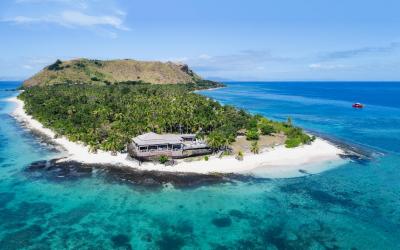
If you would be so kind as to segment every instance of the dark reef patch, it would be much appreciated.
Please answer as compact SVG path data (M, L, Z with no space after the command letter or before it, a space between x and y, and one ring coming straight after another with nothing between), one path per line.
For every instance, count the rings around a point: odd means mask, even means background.
M185 244L185 239L175 234L170 234L164 233L163 235L162 233L160 240L157 241L157 245L160 250L177 250L182 249L182 248Z
M261 249L264 247L262 246L257 247L255 243L252 239L240 239L236 241L234 245L230 248L229 249L235 248L236 249L248 250L253 249Z
M228 227L232 224L232 220L228 217L218 217L220 218L216 218L212 219L212 224L216 226L216 227L220 227L220 228L224 227Z
M39 215L44 215L53 211L52 206L50 203L42 202L21 202L19 206L18 205L18 210L22 211L26 211L28 214L32 215L41 214Z
M1 192L0 195L0 207L5 207L10 201L14 200L15 194L16 193L6 192Z
M262 242L274 245L277 249L295 249L290 247L287 240L283 235L284 228L283 225L278 225L270 227L268 229L262 232Z
M128 235L123 234L119 234L111 237L111 241L113 242L114 246L119 248L120 249L132 249L132 247L130 243L130 239Z
M176 173L153 171L144 171L136 170L131 168L110 166L106 168L106 173L105 178L109 181L123 182L125 183L149 187L161 187L169 183L175 187L182 188L194 188L199 187L205 185L210 185L228 182L230 181L222 175L205 174L205 175L193 173Z
M212 185L224 183L231 183L235 181L246 181L255 179L254 177L231 174L204 174L188 173L172 172L150 171L144 171L126 167L118 167L113 165L95 164L88 164L72 161L60 161L60 159L55 159L48 161L38 161L31 164L25 168L24 172L29 178L43 179L56 182L71 181L94 176L98 176L103 177L106 181L111 182L123 183L136 186L140 186L152 188L161 188L169 183L178 188L195 188L206 185Z
M214 243L210 243L210 247L211 245L210 249L217 250L227 250L231 248L227 248L229 247L224 245Z
M22 249L27 248L32 246L34 240L43 234L43 229L38 225L32 225L28 227L11 233L7 233L0 242L0 245L2 249Z
M249 219L250 216L243 212L239 210L233 209L231 210L229 210L229 215L232 217L240 219Z
M15 164L7 163L4 163L0 164L1 169L2 168L6 168L13 167L15 166Z
M318 188L318 184L317 187L312 187L312 188L308 185L304 183L293 183L289 184L283 185L279 187L280 191L290 194L298 194L305 195L309 196L312 200L316 201L324 205L326 204L333 205L338 205L344 207L354 208L360 206L352 200L348 194L341 192L334 192L324 191Z
M42 219L53 210L51 205L49 203L39 202L21 202L16 208L12 209L13 208L8 208L0 209L1 219L1 223L6 224L14 224L19 221L23 222L24 221L28 218L34 217L35 218Z
M96 212L96 206L93 204L89 203L87 204L81 205L70 210L64 213L59 213L57 214L49 220L50 222L51 223L65 225L72 225L77 224L84 218L88 215L93 212Z
M193 226L191 222L192 221L180 221L177 225L173 226L174 231L181 234L192 234L193 232Z
M281 249L289 250L304 249L328 249L330 250L341 249L338 245L337 238L333 237L334 233L329 227L320 221L315 221L305 224L301 224L296 228L290 229L291 226L286 227L286 222L279 221L273 224L260 226L260 224L251 228L253 229L250 235L243 235L243 238L238 239L231 242L222 244L218 242L209 243L211 249L217 249L221 250L230 249Z
M4 224L5 225L4 228L5 228L9 231L14 230L18 230L26 226L27 224L23 222L11 222L11 221L7 223L7 221L2 221L0 224Z
M38 161L31 164L23 171L31 178L40 179L45 179L51 181L72 181L77 180L81 178L88 177L92 176L92 169L83 167L81 163L63 162L57 162L57 160L52 160L48 161Z
M0 134L0 150L5 149L7 147L8 141L8 140L4 135ZM2 157L0 158L0 162L6 158Z
M290 250L301 249L331 249L329 250L339 249L336 238L333 237L333 231L320 221L315 221L305 224L301 224L296 229L288 230L285 222L281 222L260 228L255 227L251 237L242 239L234 244L236 246L241 245L241 249L286 249Z
M319 190L315 190L309 189L311 190L307 190L308 195L310 195L312 199L317 201L323 204L327 204L338 205L345 207L357 207L358 205L351 200L351 199L340 196L336 196L331 194L330 193Z
M279 186L279 190L282 192L290 194L305 193L305 189L309 188L308 187L305 183L300 183L296 182L294 183L284 183L284 184Z

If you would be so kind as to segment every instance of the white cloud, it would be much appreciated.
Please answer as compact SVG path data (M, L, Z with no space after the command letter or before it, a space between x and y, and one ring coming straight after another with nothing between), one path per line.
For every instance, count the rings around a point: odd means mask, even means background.
M53 57L32 57L30 58L23 58L21 62L20 63L21 67L26 70L39 70L45 66L46 66L52 63L57 59Z
M116 29L123 30L129 30L129 28L125 27L121 18L117 16L112 16L108 15L100 16L88 15L81 12L75 11L65 11L61 14L61 18L58 22L63 25L70 26L88 26L86 27L102 25L106 26L110 26Z
M256 70L260 70L261 71L265 70L265 67L263 66L258 66L257 65Z
M211 56L206 54L203 54L199 56L199 59L207 60L213 58Z
M29 65L23 65L22 67L25 69L29 70L33 69L33 66Z
M165 60L160 60L163 61L167 61L179 63L184 63L190 59L187 57L177 57L175 58L169 58Z
M22 24L45 23L53 23L61 25L67 27L94 27L98 26L109 27L116 29L126 31L130 29L124 25L124 21L120 16L114 15L89 15L79 11L64 11L57 15L43 17L39 17L17 16L11 18L7 18L2 20L4 22L8 22L16 24Z
M312 69L330 70L342 68L345 68L346 66L342 64L324 64L318 63L314 63L307 66Z
M29 58L28 60L29 64L40 65L38 66L46 65L55 61L56 59L57 58L49 57L41 57L39 58Z
M115 12L117 15L122 16L126 16L127 14L127 13L119 9L116 9Z
M3 22L11 22L17 24L26 24L30 23L39 22L40 20L36 18L27 17L25 16L14 16L16 17L2 19Z
M15 3L20 4L43 4L48 3L61 4L68 4L68 5L84 9L88 8L88 4L89 0L15 0Z
M364 47L346 50L337 51L333 51L328 53L322 54L320 57L321 60L327 61L345 59L349 59L357 57L365 56L370 55L374 56L392 53L396 51L400 48L400 42L392 42L388 44L383 46L374 46Z
M215 55L201 54L198 56L187 59L187 63L199 72L208 75L213 74L211 75L225 76L235 74L235 72L240 72L251 75L269 72L273 70L271 65L275 65L288 64L295 59L292 58L277 56L266 50L243 50L236 53L221 55Z
M0 17L0 22L5 22L17 25L33 25L50 24L57 25L69 28L82 28L89 29L98 34L113 38L117 37L117 31L126 31L131 30L125 24L126 13L118 8L116 1L112 0L103 2L98 0L13 0L18 6L16 11L8 16Z
M311 64L307 67L314 69L318 69L322 67L322 65L317 63L313 63L315 64Z

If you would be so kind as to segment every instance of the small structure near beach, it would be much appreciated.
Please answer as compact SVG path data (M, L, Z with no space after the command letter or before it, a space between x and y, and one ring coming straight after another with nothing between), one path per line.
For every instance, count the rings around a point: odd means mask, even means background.
M156 159L161 156L165 156L171 158L182 158L207 154L212 153L210 148L205 141L197 139L195 134L158 134L150 132L138 136L132 139L132 142L128 146L128 151L131 156L141 160L149 160Z

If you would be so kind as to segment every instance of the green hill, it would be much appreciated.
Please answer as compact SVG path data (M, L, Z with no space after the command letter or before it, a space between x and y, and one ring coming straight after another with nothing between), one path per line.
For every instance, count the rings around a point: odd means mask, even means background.
M203 81L201 77L194 73L187 65L170 62L143 61L129 60L110 60L104 61L100 60L76 59L75 60L65 61L58 60L54 63L46 67L38 73L25 81L22 86L25 88L40 85L49 85L65 83L80 84L80 83L101 85L125 82L141 82L155 84L197 83Z

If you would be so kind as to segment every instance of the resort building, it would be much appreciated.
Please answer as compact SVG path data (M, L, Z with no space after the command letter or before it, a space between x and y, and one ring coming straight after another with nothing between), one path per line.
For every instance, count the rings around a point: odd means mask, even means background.
M164 155L171 158L182 158L191 156L202 155L206 154L211 153L211 150L205 142L201 140L196 139L195 134L158 134L152 132L140 135L132 139L132 142L128 146L128 151L131 156L139 159L144 160L154 159L160 156Z

